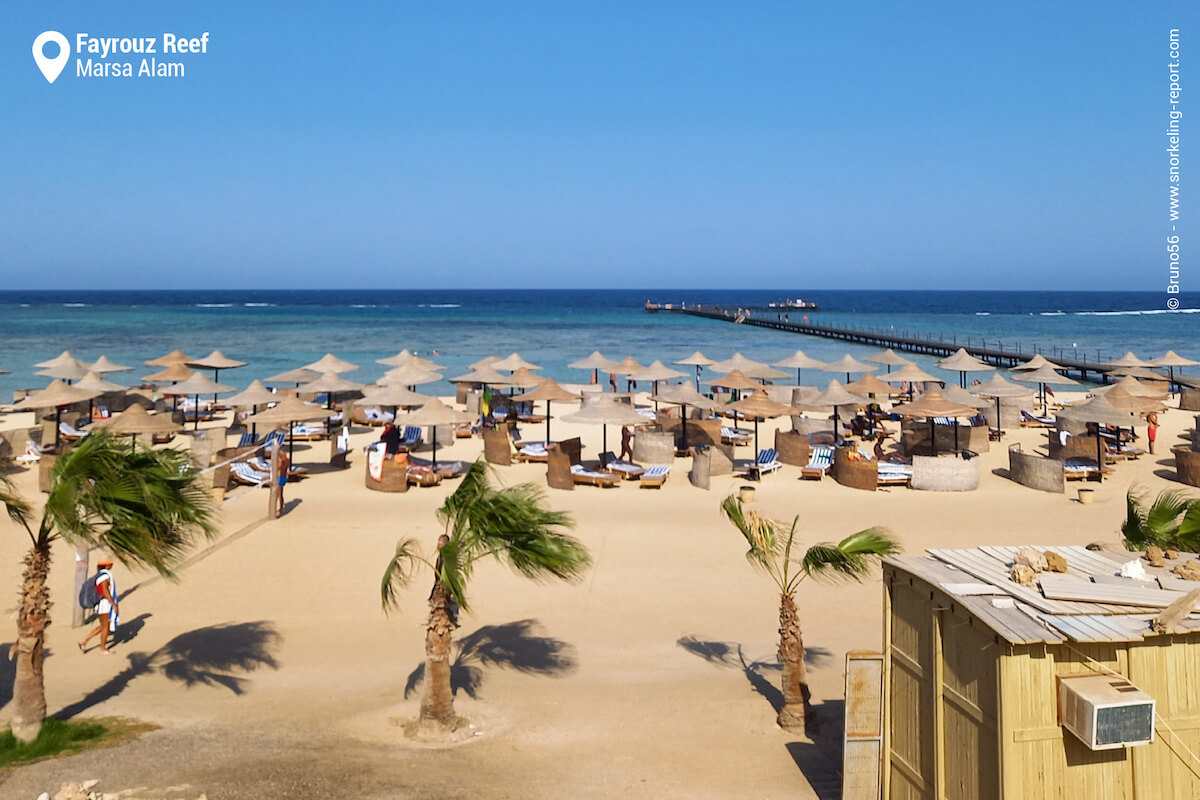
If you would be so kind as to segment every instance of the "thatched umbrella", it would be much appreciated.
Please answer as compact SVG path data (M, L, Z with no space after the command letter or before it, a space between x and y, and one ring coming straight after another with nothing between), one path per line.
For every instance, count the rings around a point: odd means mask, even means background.
M836 361L830 362L819 368L823 371L837 373L845 373L846 377L846 382L850 383L850 373L867 373L875 371L876 367L860 362L848 354Z
M686 445L687 438L686 434L687 422L686 406L710 409L714 409L722 404L695 390L690 382L676 385L667 384L653 399L657 402L663 402L680 406L683 441Z
M339 358L330 353L327 353L318 360L304 366L305 369L310 369L322 374L331 372L338 373L353 371L359 369L358 365Z
M1135 419L1131 412L1120 410L1111 403L1106 395L1099 395L1084 403L1077 404L1058 412L1058 417L1096 425L1097 447L1097 462L1099 469L1099 479L1102 483L1104 462L1102 437L1098 426L1105 425L1117 426L1119 442L1119 428L1126 426L1133 428Z
M267 409L248 416L246 420L255 425L262 424L273 428L283 425L287 425L290 461L294 452L294 444L292 429L294 423L329 419L335 412L305 402L293 395L287 395L277 404Z
M441 371L445 367L435 362L418 356L406 349L401 351L394 356L386 358L378 359L375 362L390 367L400 367L409 366L434 371Z
M636 381L649 381L652 386L652 395L656 395L658 391L658 382L680 377L686 377L686 373L668 367L658 360L654 360L651 364L628 376ZM658 407L657 402L654 400L656 412Z
M508 377L509 386L525 389L537 386L545 379L535 374L528 368L523 366L514 370Z
M1112 368L1125 367L1147 367L1152 366L1151 362L1142 359L1138 357L1130 351L1126 351L1121 357L1100 364L1100 366Z
M966 372L993 371L997 368L969 354L964 348L959 348L956 352L938 362L939 368L960 372L960 387L965 388Z
M803 368L818 369L823 369L826 363L808 356L801 350L797 350L794 354L780 361L774 362L772 366L784 368L792 368L796 369L797 384L801 384L801 371Z
M997 372L992 374L989 380L971 388L970 392L981 397L987 397L994 398L996 406L997 429L1002 431L1001 404L1001 398L1029 397L1035 394L1034 390L1027 387L1012 383L1006 380L1001 373Z
M362 398L354 401L352 405L363 406L384 406L392 408L393 419L400 408L408 409L418 407L423 405L433 398L416 392L400 384L367 387Z
M873 374L867 373L853 382L846 384L845 387L848 391L861 395L884 395L889 396L896 391L895 387L881 380Z
M226 405L230 407L244 407L248 406L252 408L252 413L256 413L259 405L264 405L282 400L283 395L272 392L260 381L256 379L243 391L225 400ZM252 423L252 433L257 434L256 425Z
M1106 373L1106 377L1131 377L1143 380L1166 382L1168 377L1155 372L1148 368L1132 366L1110 368Z
M177 349L155 359L146 360L144 363L149 366L169 367L175 364L185 364L193 359Z
M493 364L501 360L501 357L497 356L487 356L468 365L469 370L477 370L485 367L489 367Z
M734 369L722 376L706 380L703 383L735 390L755 390L763 387L761 382L752 380L745 375L740 369Z
M598 383L598 374L600 371L613 372L619 367L617 363L605 357L598 351L593 351L590 355L585 358L569 363L567 367L578 369L584 369L592 371L593 375L593 384Z
M95 390L103 394L127 391L128 387L107 380L99 374L95 372L88 372L84 377L75 383L76 388ZM93 409L93 399L89 399L89 419L91 418Z
M886 365L890 374L892 366L902 366L913 362L909 359L906 359L896 354L892 348L888 348L872 356L864 357L863 361L873 363Z
M464 383L479 384L483 386L510 386L509 376L503 374L487 365L475 368L466 374L450 379L451 383Z
M1168 379L1170 384L1175 383L1174 368L1200 364L1200 362L1195 361L1179 355L1172 350L1169 350L1163 355L1148 362L1153 367L1166 367L1169 371Z
M320 377L298 387L297 392L318 394L325 393L327 397L326 407L332 409L338 393L343 392L359 391L364 388L363 384L351 381L334 372L330 371L325 373ZM327 433L329 428L329 417L326 421Z
M437 467L437 425L456 424L473 421L473 417L469 413L446 406L440 399L433 398L415 411L407 414L404 420L405 424L420 427L432 427L431 443L432 447L432 466L435 471Z
M88 370L102 375L107 373L129 371L135 368L131 366L120 365L113 362L104 355L103 355L90 365Z
M415 364L396 366L384 374L376 383L383 385L395 385L409 387L440 381L444 378L440 373Z
M1104 395L1109 402L1120 411L1126 411L1139 414L1165 410L1167 406L1162 400L1143 396L1136 396L1131 394L1122 387L1114 385Z
M700 380L702 367L713 364L713 360L704 355L701 351L697 350L685 358L674 362L676 365L695 366L695 383L697 391L699 390Z
M838 440L839 408L845 406L863 407L868 404L867 399L861 396L850 392L837 380L833 378L825 390L795 405L802 409L820 409L833 407L834 436L835 444Z
M599 424L603 426L602 438L601 465L605 466L603 456L607 451L607 424L632 425L650 424L654 421L639 414L625 403L620 403L610 394L602 394L595 397L585 399L580 411L561 417L567 421L594 424Z
M52 359L37 363L33 366L44 369L52 368L64 365L70 365L83 363L78 359L68 350L64 350L62 353Z
M188 362L187 366L196 369L200 368L213 370L213 381L219 381L219 373L221 369L232 369L244 366L248 363L227 357L220 349L214 349L210 354L202 358ZM215 406L216 397L214 396L213 401Z
M35 373L40 376L62 379L69 383L83 379L90 371L85 363L74 359L56 359L54 365L40 370Z
M964 388L951 385L941 390L944 397L951 402L980 409L986 408L990 406L990 402L975 395Z
M897 384L908 383L910 387L908 392L910 401L913 395L913 387L919 383L923 384L927 382L941 382L940 379L924 371L911 361L894 372L889 372L882 378L885 382Z
M513 397L513 401L524 402L533 402L544 401L546 405L546 442L550 441L551 402L555 401L580 400L581 395L568 391L552 379L546 378L539 383L536 388Z
M303 383L307 383L320 377L321 373L315 371L307 368L295 368L264 379L270 383L294 383L297 389Z
M137 435L173 434L183 430L183 426L175 422L172 415L164 412L152 414L139 404L135 403L124 410L108 419L97 422L94 427L103 429L115 435L131 435L135 442Z
M194 430L198 430L200 415L198 400L200 395L215 395L235 391L234 387L218 383L200 373L193 373L190 377L173 385L167 389L163 390L163 394L178 396L194 396L195 409Z
M627 384L626 389L627 392L631 390L632 379L631 375L645 369L645 366L636 361L632 356L628 356L617 364L611 372L616 375L624 376Z
M521 357L518 353L514 352L505 358L492 362L490 366L495 369L508 371L512 372L520 369L531 370L541 370L543 367L532 363Z
M61 408L86 400L91 400L102 393L95 390L70 386L60 379L55 379L44 389L32 392L23 399L14 405L14 409L20 410L31 409L36 410L50 408L55 408L55 449L57 450L60 440Z
M148 375L142 376L142 380L153 383L162 383L166 382L175 383L189 379L196 373L181 362L178 362L167 366L157 372Z
M754 392L747 398L729 404L725 407L739 412L746 417L753 418L755 439L755 452L757 453L759 449L758 427L760 419L767 419L791 415L794 409L789 405L778 403L770 399L765 390L759 390Z
M937 445L935 431L935 418L944 417L957 419L974 417L979 411L975 407L953 402L945 397L939 389L929 389L921 394L916 400L893 408L893 412L905 416L928 418L930 426L931 444L933 455L937 457ZM958 426L955 422L955 450L958 451Z
M1036 354L1033 358L1023 364L1012 367L1012 371L1031 371L1046 367L1055 370L1064 369L1061 365L1051 361L1040 354Z
M1120 380L1108 385L1099 387L1093 390L1091 394L1105 394L1119 387L1132 396L1159 399L1166 397L1167 393L1155 387L1143 383L1131 376L1125 376Z
M1014 375L1014 380L1027 383L1038 383L1043 405L1043 415L1046 414L1048 404L1045 389L1046 385L1058 385L1065 386L1078 385L1077 381L1062 375L1057 372L1048 365L1044 365L1036 370L1025 371L1018 375Z
M748 358L737 352L731 358L711 364L709 367L712 371L720 373L730 373L736 370L748 377L760 380L774 379L787 377L787 373L778 370L765 363Z

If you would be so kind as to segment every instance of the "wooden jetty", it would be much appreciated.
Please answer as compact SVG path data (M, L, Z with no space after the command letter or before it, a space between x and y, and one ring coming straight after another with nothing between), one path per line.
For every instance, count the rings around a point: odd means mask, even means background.
M1082 380L1100 381L1107 370L1099 361L1089 361L1085 358L1070 357L1035 346L1027 350L1020 344L1007 344L997 341L961 339L956 336L922 337L902 332L879 330L857 330L790 320L789 309L772 309L769 315L756 315L752 309L694 305L647 303L647 310L654 304L654 311L682 314L843 341L851 344L889 348L898 351L945 358L961 348L981 360L998 367L1012 367L1025 362L1039 353L1058 364L1067 373L1076 372Z

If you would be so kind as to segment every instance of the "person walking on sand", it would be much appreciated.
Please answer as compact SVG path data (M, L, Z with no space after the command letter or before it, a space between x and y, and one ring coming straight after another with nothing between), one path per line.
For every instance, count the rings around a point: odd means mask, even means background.
M86 653L88 643L99 635L101 654L110 654L109 641L110 634L115 634L119 620L118 596L114 581L110 570L114 563L113 558L105 557L98 561L98 573L88 580L93 582L98 601L93 608L97 621L97 626L78 644L80 651Z
M277 482L278 492L278 507L277 516L283 516L285 507L284 489L288 481L288 476L291 464L287 454L281 448L279 454Z
M632 462L633 458L632 444L633 438L633 432L630 426L622 426L621 443L621 448L619 458L624 461L628 455L628 460Z
M1148 448L1151 455L1155 454L1155 445L1159 424L1158 412L1152 410L1146 417L1148 428L1147 434L1148 438Z

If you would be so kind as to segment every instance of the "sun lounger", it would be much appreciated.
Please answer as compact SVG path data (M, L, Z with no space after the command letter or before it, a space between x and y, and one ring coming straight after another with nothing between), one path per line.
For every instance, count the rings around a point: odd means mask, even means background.
M833 447L819 446L813 448L809 464L801 469L801 478L820 480L828 473L833 461Z
M778 459L778 452L773 449L763 449L758 452L755 461L747 466L745 474L752 479L759 478L763 475L776 471L783 465Z
M1045 427L1050 428L1055 427L1055 419L1052 417L1039 417L1026 410L1022 409L1020 413L1021 415L1021 427Z
M255 469L249 464L245 462L236 462L231 465L230 474L235 481L240 484L250 486L265 486L269 484L270 478L269 472L263 473Z
M573 464L570 469L573 481L577 485L586 485L599 486L603 488L615 487L620 483L620 477L611 473L590 470L579 464Z
M269 476L271 469L270 464L267 459L261 456L257 456L246 460L251 466L260 472L266 472ZM307 468L292 465L289 469L288 474L289 479L306 477L310 472Z
M1069 458L1064 461L1064 474L1067 481L1099 479L1102 475L1108 475L1114 471L1110 468L1099 469L1096 460L1085 458Z
M23 453L12 460L24 466L29 466L40 461L42 450L32 441L28 439Z
M249 432L244 432L241 436L236 447L240 448L249 447L256 445L258 439L257 434Z
M422 433L420 427L410 425L405 427L404 434L399 444L401 451L407 452L416 448L422 442Z
M665 482L670 473L671 469L671 465L649 465L641 475L639 481L640 488L660 488Z
M328 431L324 425L300 424L293 426L291 432L293 440L320 440L328 437Z
M748 444L752 441L753 437L752 433L738 429L729 427L721 427L721 438L723 444L743 445Z
M645 472L645 468L634 463L613 458L609 458L605 463L605 469L611 472L619 475L626 480L635 480Z
M528 462L543 463L547 461L548 453L544 442L535 442L524 445L515 453L513 457L520 462Z
M877 465L877 481L879 485L907 485L912 478L913 468L911 464L907 464L880 460Z
M75 428L65 422L60 422L58 426L61 438L67 441L77 441L87 435L89 431L82 431Z
M269 450L271 446L276 444L281 447L286 443L286 434L282 431L273 431L264 437L263 442L266 449Z
M394 415L384 412L377 408L370 407L363 410L362 414L362 418L366 424L373 427L384 425L394 420Z

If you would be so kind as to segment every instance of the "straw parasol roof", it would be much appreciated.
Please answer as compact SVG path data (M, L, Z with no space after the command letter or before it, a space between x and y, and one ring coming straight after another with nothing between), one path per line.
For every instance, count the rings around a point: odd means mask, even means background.
M583 359L567 364L571 368L607 371L612 372L618 367L617 363L605 357L598 351L593 351L590 355Z
M1158 367L1174 367L1191 366L1200 364L1199 362L1180 356L1172 350L1168 350L1164 355L1146 362L1148 365Z
M1131 396L1155 399L1160 399L1166 396L1166 392L1157 388L1142 383L1132 376L1127 376L1112 384L1095 389L1091 394L1104 394L1119 388Z
M245 421L251 423L272 426L285 425L295 422L309 421L329 418L337 412L325 409L317 405L309 404L292 395L288 395L272 407L247 416Z
M228 406L253 406L277 402L282 399L282 395L271 392L260 380L254 380L245 390L223 401Z
M713 365L714 361L705 356L702 352L697 350L685 358L672 363L680 365L699 366Z
M925 418L940 417L972 417L978 413L978 409L973 406L954 402L949 399L938 389L928 389L912 402L893 407L892 411L900 415Z
M84 378L89 372L87 365L74 359L60 360L53 366L37 371L37 375L74 381Z
M754 392L748 397L722 407L738 411L747 417L753 417L757 419L767 419L782 416L787 416L794 413L794 409L791 405L787 405L771 400L765 391L760 389Z
M310 369L323 374L328 372L339 373L351 371L358 369L358 365L339 358L330 353L326 353L323 357L316 361L303 366L306 369Z
M750 379L739 369L733 369L723 376L714 378L704 381L706 384L719 386L730 389L742 390L753 389L758 389L762 387L762 383Z
M834 379L829 384L825 390L798 404L799 408L816 409L845 406L864 406L868 404L868 400L860 395L849 392L843 384Z
M173 382L175 383L189 379L195 372L180 362L174 362L158 372L149 375L143 376L142 380L156 383L165 382Z
M451 383L474 383L498 386L505 386L510 385L510 381L509 376L504 375L493 368L485 365L474 369L467 374L450 379Z
M631 425L652 424L654 420L637 413L630 405L618 402L609 394L596 395L595 400L590 402L586 400L580 411L560 417L564 420L590 424L608 424Z
M433 427L441 425L464 423L475 421L475 416L465 411L461 411L447 406L438 398L432 398L418 409L406 415L403 421L406 425L421 427Z
M1037 354L1027 362L1012 368L1013 371L1029 371L1036 370L1045 366L1051 369L1062 369L1062 367L1046 358L1041 354Z
M224 354L217 348L208 355L200 359L187 362L187 365L193 368L219 369L230 369L244 366L248 363L230 358Z
M394 356L387 358L377 359L376 363L392 367L411 366L432 371L439 371L445 368L435 362L418 356L406 349L401 351Z
M768 366L766 363L747 358L739 352L735 352L733 356L728 359L711 363L708 367L715 372L727 373L736 370L744 372L746 367L757 367Z
M853 382L846 384L846 389L857 394L880 394L889 395L896 392L896 388L881 380L873 374L867 373Z
M177 364L185 364L193 359L177 349L160 357L145 361L146 365L151 366L168 367Z
M502 359L493 362L490 366L495 369L499 370L514 371L521 369L530 370L539 370L543 368L528 361L521 357L518 353L515 352Z
M525 367L523 366L514 370L508 377L508 384L522 389L534 387L540 384L543 379Z
M627 356L624 360L618 363L615 368L609 371L615 374L622 375L632 379L631 374L646 368L638 362L631 356Z
M397 366L386 373L376 382L381 385L390 385L413 386L434 382L442 380L442 375L438 372L413 364Z
M1058 412L1058 416L1068 419L1105 425L1114 425L1122 427L1131 426L1136 422L1132 412L1119 410L1109 401L1105 395L1097 395L1087 402L1073 405Z
M353 405L362 406L388 406L409 408L425 405L432 397L415 392L402 385L397 384L368 388L361 399L354 401Z
M986 408L991 405L991 401L974 395L963 388L949 384L942 392L943 396L949 401L960 405L969 406L977 409Z
M14 408L19 410L53 408L93 399L103 393L96 390L67 385L63 380L55 379L46 388L32 392L22 400L15 404Z
M1030 388L1009 382L997 371L985 382L977 386L971 387L970 392L978 396L995 398L1014 397L1028 397L1034 395L1036 391Z
M95 372L88 372L83 379L77 381L75 385L77 388L92 389L102 393L119 392L127 391L128 387L106 380L99 374Z
M1126 351L1121 357L1103 363L1099 366L1112 367L1146 367L1151 366L1150 362L1141 359L1130 351Z
M823 369L827 365L823 362L808 356L801 350L797 350L794 354L780 361L774 362L771 366L783 368L803 369L807 368L814 369Z
M117 435L160 434L175 433L182 430L184 426L174 421L170 413L161 413L151 414L142 406L136 403L108 419L97 421L93 426Z
M826 364L819 368L823 371L838 373L872 372L876 367L860 362L848 354L839 359Z
M33 366L44 369L49 369L63 365L78 364L83 363L76 359L69 350L64 350L61 354L52 359L37 363Z
M912 363L910 359L906 359L895 353L892 348L888 348L872 356L864 357L863 361L891 366L901 366L910 363Z
M490 366L496 362L501 360L501 358L497 356L488 356L468 365L469 370L476 370Z
M265 381L273 383L305 383L320 377L320 373L314 371L307 368L297 368L266 378Z
M665 386L655 395L651 399L660 402L678 405L684 405L702 408L716 408L722 404L698 392L690 381L689 383L670 385Z
M1114 407L1121 411L1128 411L1138 414L1164 410L1167 406L1160 400L1142 396L1134 396L1119 386L1114 386L1103 395Z
M961 372L990 371L997 368L971 355L963 348L959 348L956 352L938 362L938 366L944 369Z
M1046 364L1037 369L1023 372L1022 374L1014 376L1014 380L1022 382L1047 384L1054 385L1077 385L1079 382L1060 374Z
M235 387L215 382L205 374L193 372L187 379L163 389L162 393L166 395L212 395L235 391Z
M534 389L515 396L512 400L524 402L535 402L542 401L549 402L556 401L579 400L583 397L564 388L552 379L545 378Z
M1119 376L1139 378L1143 380L1166 381L1167 377L1160 374L1156 373L1145 367L1126 366L1111 368L1106 374L1109 376Z
M882 380L889 383L898 383L902 382L917 383L922 383L930 381L940 381L940 379L924 371L914 363L911 362L904 365L899 369L881 376Z
M89 366L89 371L102 374L113 372L129 371L135 368L131 366L126 366L117 364L108 359L106 355L103 355Z
M688 373L676 370L666 366L660 360L656 360L649 365L636 372L629 374L629 378L636 381L644 381L655 382L682 377L687 377Z
M344 378L332 371L328 371L316 379L298 387L298 392L313 393L330 393L354 391L361 390L364 385Z

